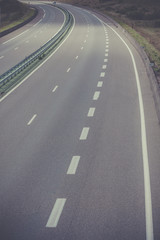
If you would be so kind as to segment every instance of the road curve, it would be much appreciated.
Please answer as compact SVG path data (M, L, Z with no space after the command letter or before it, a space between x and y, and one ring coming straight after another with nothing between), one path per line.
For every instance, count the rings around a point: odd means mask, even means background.
M11 240L23 239L46 240L72 240L91 240L114 240L136 240L158 240L160 236L159 224L160 218L160 210L159 206L160 198L159 188L160 184L160 131L152 94L144 65L137 52L119 29L106 19L95 15L88 11L69 5L63 5L73 14L75 21L74 27L63 43L42 66L30 76L18 87L0 101L0 121L1 125L0 138L0 190L0 239ZM150 199L152 202L147 206L145 178L142 131L143 126L146 134L148 161L148 182L151 187ZM137 88L137 73L139 77L145 121L145 127L142 123L142 116L139 95ZM148 215L148 206L150 207L152 217Z
M39 9L39 17L38 15L36 23L34 19L33 23L26 24L29 26L22 27L24 28L18 30L16 36L14 32L8 36L1 38L0 51L0 63L1 67L0 70L0 74L2 74L21 61L34 52L42 46L56 34L61 28L64 22L64 15L62 11L53 6L45 4L39 3L38 2L35 6Z

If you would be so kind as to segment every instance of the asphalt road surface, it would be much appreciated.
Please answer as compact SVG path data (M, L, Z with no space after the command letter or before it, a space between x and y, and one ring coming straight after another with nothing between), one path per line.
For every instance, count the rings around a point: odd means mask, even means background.
M0 239L7 240L119 240L160 240L160 131L152 94L144 65L138 53L120 30L108 20L85 10L68 5L63 5L73 14L75 22L71 32L58 49L32 75L27 78L15 89L0 100ZM46 10L46 35L51 36L53 32L49 35L50 29L56 32L63 23L63 15L59 10L43 5ZM14 59L12 46L16 46L17 42L26 42L29 32L34 39L34 32L43 28L44 19L36 26L36 30L32 27L18 38L8 42L11 49L7 50L6 44L1 44L0 49L7 53L8 57ZM34 49L36 42L31 40L30 48ZM47 25L47 21L51 21L52 16L55 21ZM48 40L39 36L39 41ZM3 62L0 71L3 72Z

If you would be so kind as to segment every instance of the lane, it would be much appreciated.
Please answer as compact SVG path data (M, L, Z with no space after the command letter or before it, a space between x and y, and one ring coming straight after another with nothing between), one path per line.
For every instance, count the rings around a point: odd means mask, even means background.
M14 37L12 37L12 34L10 39L6 40L2 38L0 46L0 56L1 54L0 62L1 66L0 70L0 74L4 73L6 71L21 61L26 57L35 51L43 45L55 35L61 28L64 22L64 14L58 9L51 5L43 4L38 3L40 4L36 4L40 12L41 18L38 22L26 30L25 29L27 27L24 27L24 30L25 31Z
M1 126L0 141L1 160L0 165L0 184L1 188L0 199L1 212L0 217L0 232L3 239L91 239L146 239L144 186L143 175L143 165L140 126L140 118L138 96L133 65L128 51L112 29L104 25L91 14L78 8L67 6L75 17L75 26L70 36L52 57L20 86L1 102L0 115ZM134 48L127 41L135 56L143 90L145 115L150 118L146 120L147 132L147 139L149 143L149 158L151 169L151 190L153 186L154 211L153 209L155 240L159 237L158 221L159 217L157 207L159 194L156 188L159 182L158 174L159 164L159 146L160 134L151 92L148 85L143 63Z
M127 63L129 60L125 48L120 44L113 34L111 38L111 31L109 34L112 41L109 58L108 72L105 75L103 88L99 99L96 106L95 117L92 122L85 121L84 126L90 125L90 131L84 145L78 146L76 153L82 155L81 165L79 165L79 172L73 180L66 178L62 187L59 192L59 196L67 197L66 207L61 217L61 221L54 234L55 239L63 238L63 234L67 233L65 239L145 239L145 225L144 202L143 179L143 168L141 160L140 142L136 142L140 137L137 122L132 118L133 114L137 120L138 116L138 101L134 100L136 93L136 85L132 84L133 78L133 71L131 61L127 70L124 67L124 60L127 56ZM103 76L98 75L97 80ZM125 69L123 74L121 69ZM116 46L118 46L119 52ZM135 215L135 209L137 210Z

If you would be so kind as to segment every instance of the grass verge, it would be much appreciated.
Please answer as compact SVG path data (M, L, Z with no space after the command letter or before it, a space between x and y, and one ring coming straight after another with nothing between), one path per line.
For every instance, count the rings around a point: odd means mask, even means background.
M35 11L34 9L29 9L27 13L21 18L10 23L9 22L5 24L6 25L0 28L0 32L2 32L14 27L24 22L30 18L34 15Z
M0 24L0 33L1 33L12 28L17 26L23 23L29 19L33 16L34 16L35 12L35 9L31 7L29 7L26 5L23 6L23 11L15 11L11 12L7 13L9 12L2 13Z
M156 49L154 45L150 43L149 42L149 41L138 32L130 26L124 23L119 21L119 23L133 38L138 42L141 47L143 47L149 58L153 66L153 68L156 74L160 74L160 51Z

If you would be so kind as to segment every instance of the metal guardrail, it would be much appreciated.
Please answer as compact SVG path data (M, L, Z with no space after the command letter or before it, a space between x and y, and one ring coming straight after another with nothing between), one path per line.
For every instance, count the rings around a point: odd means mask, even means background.
M51 53L67 34L73 24L73 16L65 9L61 7L56 7L63 11L65 15L65 21L62 28L61 29L58 33L45 44L37 50L23 60L22 61L0 76L0 94L3 94L4 92L18 81L23 78L23 75L25 75L39 64L39 60L40 61L50 53ZM19 79L18 75L20 75Z

